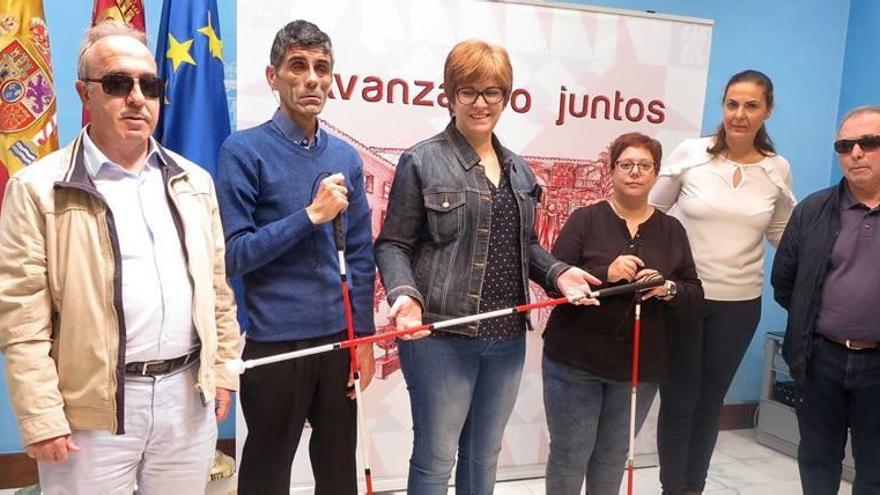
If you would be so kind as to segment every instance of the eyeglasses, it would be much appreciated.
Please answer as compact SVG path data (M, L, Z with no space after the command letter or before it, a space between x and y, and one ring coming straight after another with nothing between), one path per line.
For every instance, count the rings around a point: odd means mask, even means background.
M487 104L496 104L504 100L505 92L501 87L489 87L479 91L472 87L464 87L456 89L456 97L459 104L468 105L475 103L478 97L482 96L484 100Z
M639 173L646 174L655 169L655 162L646 161L619 160L615 162L615 168L619 170L623 173L630 173L634 167L638 167Z
M165 81L153 75L142 75L136 78L131 75L122 73L111 73L105 75L98 79L87 78L80 79L85 82L99 82L105 94L118 97L125 97L129 95L133 88L136 81L142 93L146 98L153 99L159 98L163 91Z
M857 143L861 149L866 152L877 150L880 146L880 135L868 135L854 140L844 139L838 140L834 142L834 150L839 154L849 154Z

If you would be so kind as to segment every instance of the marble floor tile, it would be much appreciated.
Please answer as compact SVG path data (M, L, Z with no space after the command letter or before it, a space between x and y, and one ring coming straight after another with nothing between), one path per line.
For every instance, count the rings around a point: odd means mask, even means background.
M769 448L759 444L755 441L754 430L735 430L733 431L724 431L719 434L719 438L716 444L716 454L721 453L741 461L744 460L770 458L783 455Z
M754 430L721 431L711 464L704 495L800 495L801 491L796 460L758 444L754 441ZM495 495L547 495L543 478L497 483ZM657 495L660 491L659 468L654 467L636 469L634 481L635 495ZM236 482L234 478L209 483L206 495L234 495ZM852 495L852 488L850 482L842 482L838 495ZM0 489L0 495L14 495L15 489ZM404 491L386 492L380 495L406 495ZM626 495L626 474L619 494ZM455 489L450 487L448 494L455 495Z

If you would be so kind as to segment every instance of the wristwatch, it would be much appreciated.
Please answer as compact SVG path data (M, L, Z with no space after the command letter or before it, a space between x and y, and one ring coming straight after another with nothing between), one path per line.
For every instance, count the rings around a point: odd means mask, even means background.
M674 297L677 293L677 285L674 281L667 280L665 283L665 287L667 292L666 297L670 299Z

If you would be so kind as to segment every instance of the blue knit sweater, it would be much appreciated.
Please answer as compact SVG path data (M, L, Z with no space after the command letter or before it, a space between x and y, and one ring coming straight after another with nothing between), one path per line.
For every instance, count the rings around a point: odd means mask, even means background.
M369 206L364 191L363 164L357 153L349 144L319 129L317 146L307 149L291 139L299 128L279 111L272 119L254 128L233 133L222 145L219 157L217 191L226 242L226 264L228 277L242 276L245 289L245 304L250 322L246 337L256 341L293 341L335 334L345 329L338 261L331 222L314 226L304 211L318 190L318 181L328 173L343 173L349 193L349 208L343 213L346 227L346 257L356 332L361 335L375 333L372 307L375 275Z

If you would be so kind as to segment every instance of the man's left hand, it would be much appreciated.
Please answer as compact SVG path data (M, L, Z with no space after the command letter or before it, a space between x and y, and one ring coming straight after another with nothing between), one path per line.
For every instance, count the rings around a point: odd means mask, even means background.
M600 305L597 299L588 297L590 290L590 285L600 285L601 281L587 272L577 267L571 267L559 275L556 281L557 289L563 294L571 300L573 304L582 305Z
M220 423L224 421L228 414L232 399L232 392L227 389L217 387L215 393L215 414L217 422Z
M373 352L374 352L372 343L357 345L357 357L360 374L360 383L362 391L366 389L370 383L373 377L375 369L375 365ZM354 382L353 373L349 373L348 387L354 387ZM355 391L353 390L347 394L350 399L356 399Z

